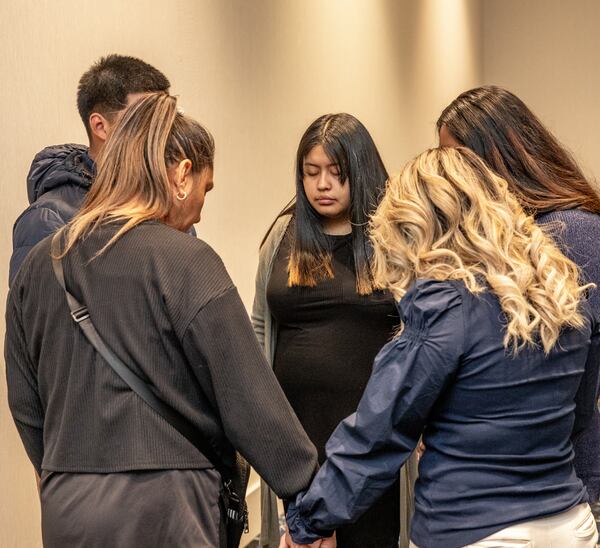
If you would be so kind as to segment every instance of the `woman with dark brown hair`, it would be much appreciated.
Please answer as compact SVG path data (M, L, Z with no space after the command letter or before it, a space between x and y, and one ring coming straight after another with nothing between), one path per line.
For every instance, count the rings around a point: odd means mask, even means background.
M445 108L437 122L441 146L466 146L483 158L491 168L509 183L509 188L527 212L554 237L563 252L580 267L584 281L600 284L600 255L596 252L600 237L600 199L570 154L520 99L507 90L494 86L484 86L464 92ZM596 411L592 424L574 440L574 460L575 470L584 483L597 514L600 496L600 416ZM590 293L590 304L596 316L600 316L600 293L597 289Z

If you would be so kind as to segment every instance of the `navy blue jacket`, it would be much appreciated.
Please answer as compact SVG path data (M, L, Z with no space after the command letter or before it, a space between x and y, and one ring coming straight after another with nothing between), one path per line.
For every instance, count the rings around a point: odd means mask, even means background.
M460 281L417 280L398 305L405 326L402 334L384 347L376 359L372 375L356 412L340 424L326 446L327 459L307 492L299 495L287 510L291 536L299 543L310 543L343 524L354 521L395 481L400 467L409 456L423 433L426 450L419 464L419 476L415 490L415 512L411 529L411 540L422 548L450 548L468 545L510 525L559 513L587 500L585 488L574 472L571 438L585 427L593 412L598 372L600 333L586 302L583 308L587 321L583 330L565 330L548 357L540 349L526 348L514 357L503 348L503 315L497 297L489 291L474 296Z
M13 252L10 260L9 275L9 286L14 278L27 254L36 244L68 223L80 209L92 183L95 170L95 165L88 155L88 146L73 144L66 144L47 147L37 154L33 159L27 179L29 206L17 219L13 228ZM195 231L193 227L188 232L195 236Z
M9 286L26 256L35 245L49 235L55 232L70 221L80 208L91 185L94 171L94 164L87 154L87 146L73 144L64 144L45 148L36 155L31 165L27 180L28 197L30 205L17 219L13 228L13 253L10 260Z

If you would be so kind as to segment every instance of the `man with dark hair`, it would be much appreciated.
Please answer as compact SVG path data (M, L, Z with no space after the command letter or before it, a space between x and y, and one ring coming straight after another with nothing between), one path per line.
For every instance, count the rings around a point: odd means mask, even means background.
M10 260L9 279L10 284L27 254L37 243L69 222L80 208L91 185L95 168L95 160L112 130L126 108L146 93L163 91L168 92L170 83L166 76L152 66L137 58L112 54L100 59L81 77L78 88L77 105L89 138L89 148L83 145L69 144L46 147L34 157L27 179L27 186L30 205L16 220L13 230L13 253Z
M98 153L106 139L106 131L110 129L118 119L123 110L145 93L161 91L168 92L170 85L169 80L159 71L150 65L136 58L117 55L113 55L102 58L87 71L81 78L79 82L77 98L77 107L87 132L90 142L89 156L93 159Z

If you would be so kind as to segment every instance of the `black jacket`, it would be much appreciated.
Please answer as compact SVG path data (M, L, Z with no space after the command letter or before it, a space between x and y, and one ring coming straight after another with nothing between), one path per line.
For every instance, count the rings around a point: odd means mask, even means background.
M144 222L128 232L97 258L93 257L114 235L120 224L102 226L81 241L64 257L65 284L76 298L87 305L91 319L104 341L132 370L150 384L157 397L185 417L210 444L226 466L233 463L235 447L282 499L307 488L317 465L317 453L291 409L259 345L237 291L217 254L205 243L156 221ZM198 469L212 467L212 463L130 389L92 347L71 317L66 298L53 273L50 256L51 236L32 249L14 280L7 300L5 354L9 406L28 454L38 472L105 473L145 470Z

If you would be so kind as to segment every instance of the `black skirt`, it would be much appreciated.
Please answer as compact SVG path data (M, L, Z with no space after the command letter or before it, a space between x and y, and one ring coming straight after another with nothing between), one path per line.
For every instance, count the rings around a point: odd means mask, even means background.
M220 548L224 541L220 498L221 482L219 474L213 469L201 470L162 470L104 474L43 472L41 486L42 533L44 548L139 548L194 547Z

